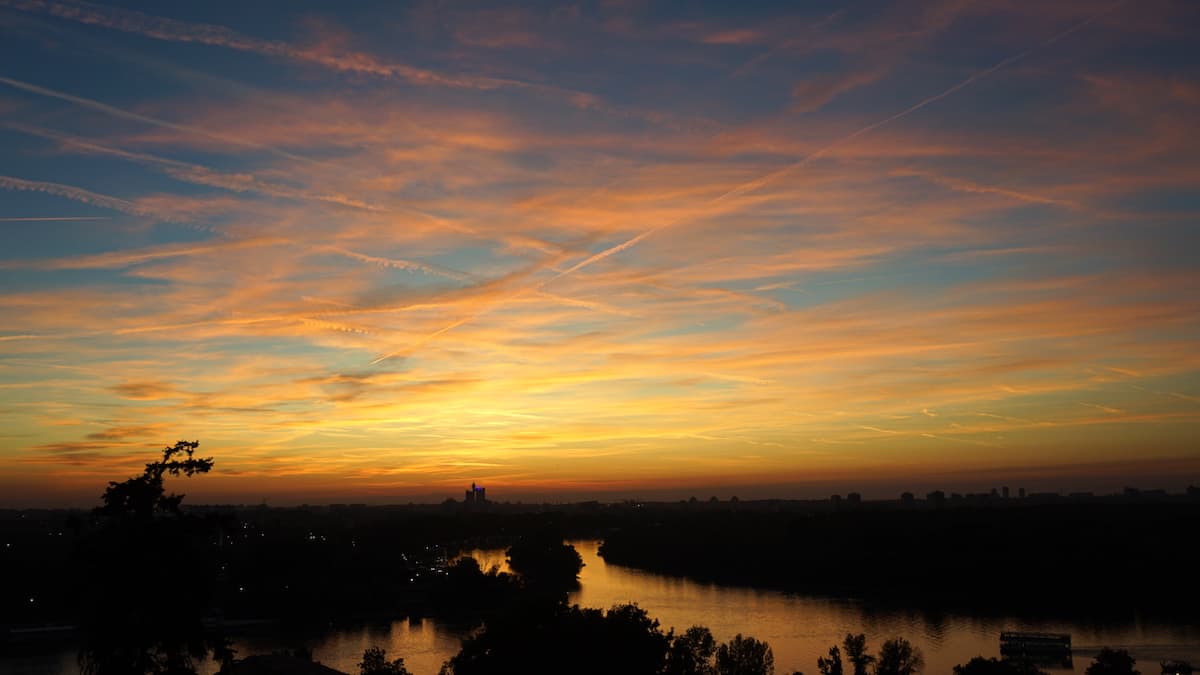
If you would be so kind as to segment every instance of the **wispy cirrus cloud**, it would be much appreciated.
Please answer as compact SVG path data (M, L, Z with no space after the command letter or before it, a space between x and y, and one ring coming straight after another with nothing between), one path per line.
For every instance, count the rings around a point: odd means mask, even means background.
M331 52L318 47L298 47L282 41L261 39L239 33L224 26L180 21L126 9L83 2L56 2L52 0L4 0L3 4L18 10L41 12L60 18L141 35L159 40L196 43L311 63L341 71L358 72L387 77L396 77L411 83L458 87L489 89L515 83L496 78L449 75L404 64L383 62L372 56L361 52Z
M193 126L180 124L140 114L94 100L7 77L0 76L0 83L24 91L42 96L63 100L79 106L101 112L112 116L232 144L245 148L252 148L273 153L291 160L316 163L315 161L280 149L269 147L252 140Z
M1178 49L1187 37L1127 6L942 3L820 13L766 9L735 22L716 16L664 17L637 7L582 9L379 7L326 20L282 13L278 24L229 23L195 7L186 22L97 4L24 2L59 39L85 35L69 53L54 51L24 22L0 48L46 55L46 67L9 72L2 173L15 218L71 218L71 202L137 216L137 227L97 227L85 220L14 221L0 278L0 422L24 431L0 441L4 467L89 497L177 435L201 439L220 460L212 494L343 500L347 489L385 501L481 479L514 496L555 490L639 490L651 485L787 485L799 496L805 480L876 480L920 470L958 476L1021 464L1050 471L1128 460L1132 448L1154 447L1165 463L1188 455L1197 424L1197 274L1187 263L1197 181L1191 74L1152 51ZM116 80L106 43L162 62L142 72L136 58L119 61L136 84ZM439 80L387 68L420 51ZM451 80L459 73L505 81L499 86ZM572 99L580 86L603 94Z

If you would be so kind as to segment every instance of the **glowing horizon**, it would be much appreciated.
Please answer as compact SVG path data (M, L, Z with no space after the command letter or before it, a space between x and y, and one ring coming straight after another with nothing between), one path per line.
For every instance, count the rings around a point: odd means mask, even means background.
M812 496L856 489L873 496L959 485L1108 490L1124 484L1177 489L1200 480L1200 270L1196 263L1200 184L1200 51L1193 45L1198 12L1182 3L959 3L749 6L730 16L722 3L666 11L636 2L520 7L367 4L332 15L313 5L223 7L0 0L0 320L0 505L88 502L178 439L198 439L215 472L178 488L200 501L355 502L455 496L476 480L496 499L622 495Z

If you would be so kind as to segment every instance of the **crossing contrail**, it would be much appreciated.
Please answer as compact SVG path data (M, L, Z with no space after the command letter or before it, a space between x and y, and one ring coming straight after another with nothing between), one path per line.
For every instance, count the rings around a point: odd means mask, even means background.
M232 144L264 151L289 159L315 165L328 166L328 164L233 135L219 133L195 126L175 123L143 115L94 100L51 89L0 75L0 83L18 89L50 98L55 98L117 117L137 121L151 125L197 135Z
M39 192L62 197L83 203L135 215L147 215L147 211L135 204L126 200L94 192L74 186L50 182L29 180L8 176L0 175L0 189L31 192Z
M49 222L72 221L84 221L111 220L111 217L99 216L63 216L61 217L0 217L0 222Z
M946 89L927 97L900 111L849 133L821 147L797 161L738 185L710 200L706 205L715 205L735 196L760 189L778 178L807 165L836 148L882 127L904 118L1054 44L1091 24L1129 1L1119 0L1103 10L1084 19L1055 34L1042 42L1003 59L989 67L975 72ZM540 291L547 285L602 260L631 248L657 233L685 221L685 218L678 218L650 228L627 240L590 256L550 278L497 300L492 307L530 292ZM486 307L453 322L422 338L408 348L382 355L371 362L373 365L397 356L408 354L421 345L490 311L491 307Z
M999 61L990 67L973 73L966 78L939 93L927 97L905 109L841 137L814 151L796 162L741 184L710 200L707 205L717 204L731 197L758 190L782 176L805 166L836 148L891 123L904 118L977 82L1049 46L1082 29L1129 1L1119 0L1103 10L1063 30L1041 43ZM546 283L554 281L632 247L656 233L683 222L683 217L650 228L630 239L595 254L561 272Z

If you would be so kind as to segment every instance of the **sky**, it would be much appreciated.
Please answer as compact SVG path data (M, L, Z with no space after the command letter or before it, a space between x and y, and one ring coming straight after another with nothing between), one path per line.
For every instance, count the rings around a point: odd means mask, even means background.
M478 481L495 500L822 496L851 489L879 499L910 489L1117 490L1125 484L1179 490L1200 478L1200 5L1186 0L660 3L626 0L556 4L443 2L124 2L0 0L0 506L95 503L107 482L132 476L164 446L197 438L215 470L176 487L196 502L289 503L439 501Z

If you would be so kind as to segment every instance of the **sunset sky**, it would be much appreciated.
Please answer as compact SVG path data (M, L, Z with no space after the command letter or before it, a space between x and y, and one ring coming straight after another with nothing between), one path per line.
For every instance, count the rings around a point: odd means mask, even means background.
M438 501L477 480L497 499L812 497L853 489L881 499L908 489L1118 490L1124 484L1177 490L1200 481L1200 7L1191 0L667 3L626 0L550 5L436 2L184 2L100 3L0 0L0 505L93 504L106 483L133 475L164 445L197 438L217 469L180 487L194 501L294 503Z

